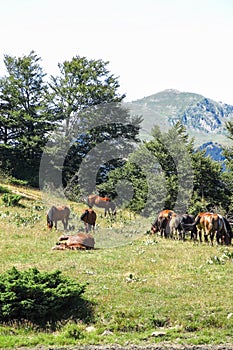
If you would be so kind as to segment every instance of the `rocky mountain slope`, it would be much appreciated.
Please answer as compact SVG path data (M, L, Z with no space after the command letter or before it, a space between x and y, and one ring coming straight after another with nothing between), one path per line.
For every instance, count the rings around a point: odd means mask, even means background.
M165 131L179 121L187 128L187 131L190 136L195 138L195 142L196 146L200 146L205 143L212 142L218 143L221 145L230 143L226 135L225 121L233 120L233 106L220 102L216 102L201 95L192 93L178 91L169 89L158 93L132 102L127 104L132 114L142 115L143 119L141 135L143 139L148 139L150 136L150 132L154 125L159 125L161 130Z

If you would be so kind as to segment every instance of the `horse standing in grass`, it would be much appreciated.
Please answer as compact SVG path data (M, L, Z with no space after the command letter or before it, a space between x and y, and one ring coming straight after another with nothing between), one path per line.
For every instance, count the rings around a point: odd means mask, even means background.
M100 208L104 208L105 212L105 217L108 212L109 216L112 212L112 215L116 215L116 206L114 202L112 202L110 198L106 197L101 197L97 195L92 194L90 195L89 195L87 200L88 204L90 207L95 206Z
M85 223L85 230L87 234L92 228L94 232L96 221L97 216L95 212L92 208L89 208L84 211L85 212L81 215L80 219Z
M168 238L170 234L169 223L170 222L172 217L177 215L176 214L173 210L169 210L165 209L167 210L162 210L157 216L153 223L152 222L151 230L151 234L153 234L159 232L160 232L161 236L167 238Z
M58 207L52 206L49 210L47 214L47 224L48 228L52 229L53 225L57 230L57 223L58 221L62 221L64 228L64 230L67 230L68 222L70 214L70 209L66 206L60 206Z

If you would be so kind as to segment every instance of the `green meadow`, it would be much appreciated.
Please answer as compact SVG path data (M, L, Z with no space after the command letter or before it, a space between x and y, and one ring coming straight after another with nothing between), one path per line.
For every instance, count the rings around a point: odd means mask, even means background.
M233 309L232 296L233 274L233 248L206 244L194 244L188 236L186 241L172 240L150 235L149 231L153 218L144 218L119 209L115 219L103 216L103 210L97 209L97 227L94 234L96 245L94 250L81 251L67 250L61 251L52 249L56 244L60 235L65 232L60 221L57 229L49 231L46 226L46 213L49 205L42 200L40 191L29 188L2 184L0 194L0 233L1 239L0 274L4 273L13 267L23 271L35 266L40 271L50 271L59 270L66 276L86 285L84 296L91 306L92 312L84 319L59 320L55 329L41 329L26 320L19 322L13 321L7 324L0 324L0 348L35 347L41 345L48 347L83 345L112 344L128 345L132 344L145 345L158 343L175 344L212 344L233 343ZM79 218L85 207L84 203L69 202L71 213L70 225L74 225L76 230L68 232L72 234L85 230ZM1 197L6 189L11 193L18 193L21 197L18 205L14 206L4 204Z

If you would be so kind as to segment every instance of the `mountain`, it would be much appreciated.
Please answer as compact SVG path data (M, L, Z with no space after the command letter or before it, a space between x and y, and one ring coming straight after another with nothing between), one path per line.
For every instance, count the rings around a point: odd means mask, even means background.
M216 142L223 146L230 142L226 135L225 121L233 120L233 106L221 102L217 102L198 94L186 92L181 92L176 90L168 89L153 95L128 103L126 103L132 114L141 115L143 118L141 134L142 139L149 139L151 130L154 125L159 125L161 130L167 131L171 127L177 122L179 121L185 126L190 137L195 137L195 146L200 146L205 143L212 142Z

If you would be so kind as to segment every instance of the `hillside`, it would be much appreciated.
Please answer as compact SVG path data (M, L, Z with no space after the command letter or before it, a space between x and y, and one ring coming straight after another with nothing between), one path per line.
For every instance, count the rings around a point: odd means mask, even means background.
M221 102L216 102L203 96L198 94L168 89L158 93L132 102L127 104L132 114L142 115L143 119L141 135L143 139L148 139L152 128L155 125L159 125L161 129L165 131L179 121L187 128L187 132L191 137L195 137L195 143L197 147L204 143L214 141L222 145L227 144L229 141L226 136L225 122L233 119L233 106L225 104Z
M88 306L85 318L62 320L55 326L47 324L46 329L39 328L27 320L23 320L18 324L12 321L8 324L0 324L0 349L96 349L102 344L101 349L207 349L232 349L233 339L232 295L230 286L233 282L232 267L233 248L206 244L194 244L189 237L184 241L164 239L158 235L148 235L153 217L148 219L120 210L112 221L109 217L104 217L101 209L97 210L98 218L97 230L94 234L97 249L85 251L70 250L60 251L51 249L64 231L60 221L57 229L49 231L46 226L46 217L47 203L43 202L40 191L21 186L19 187L0 183L0 199L1 273L5 272L14 267L21 272L34 267L42 272L62 271L64 275L86 286L84 297ZM70 224L75 225L75 231L69 231L70 235L83 228L79 219L84 207L84 203L68 202L72 215ZM22 197L18 206L5 206L2 201L3 193L20 194ZM111 240L121 239L121 244ZM113 243L108 246L105 244L108 240Z

